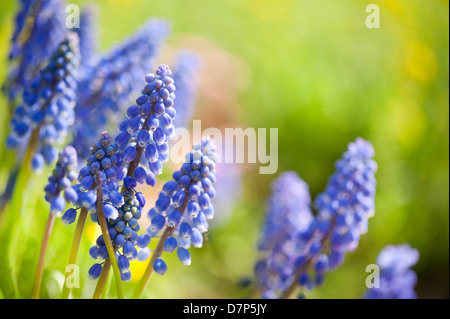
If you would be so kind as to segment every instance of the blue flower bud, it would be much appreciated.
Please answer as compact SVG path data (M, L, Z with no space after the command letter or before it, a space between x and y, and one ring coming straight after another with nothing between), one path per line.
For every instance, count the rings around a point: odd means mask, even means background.
M72 224L75 220L77 215L77 211L75 209L71 208L67 210L62 217L62 222L66 225Z
M169 206L171 201L169 197L162 194L161 193L158 199L155 204L155 210L159 213L166 211Z
M200 210L200 208L197 202L192 200L188 202L187 207L187 212L190 217L193 218L197 217L198 214Z
M127 117L132 118L138 115L139 113L139 105L133 104L135 105L130 106L127 111L126 113Z
M103 207L103 211L106 218L111 219L116 219L118 216L118 210L113 206L109 204L104 204Z
M96 263L89 269L89 278L92 280L94 280L100 277L102 270L102 266L100 264Z
M157 232L164 227L166 221L164 216L160 215L156 215L151 221L150 230L153 232Z
M176 208L180 207L184 201L186 195L185 191L180 190L174 194L172 198L173 206Z
M148 246L151 240L151 238L148 234L144 234L144 235L139 236L137 240L137 244L140 248L144 248Z
M320 254L318 257L318 259L314 267L315 267L315 269L318 274L322 274L326 272L328 269L328 256L324 254Z
M180 221L182 216L180 211L178 210L173 210L168 216L168 218L167 223L168 227L176 227Z
M127 131L123 131L115 138L115 142L120 146L125 145L127 144L131 136L129 132Z
M147 248L140 249L137 256L137 260L139 261L143 261L147 260L150 256L151 252L150 248L146 247Z
M65 207L65 202L63 198L58 196L51 201L50 206L50 211L53 215L57 215L61 214Z
M117 259L117 261L119 268L120 272L124 273L129 271L130 264L128 258L123 255L119 255Z
M145 155L147 159L148 159L150 163L157 161L158 153L156 146L157 145L152 144L148 144L145 149Z
M122 234L118 234L115 239L114 242L117 247L122 247L124 246L126 241L125 237Z
M31 165L34 172L35 170L36 172L42 169L45 163L44 157L40 153L36 153L33 157Z
M126 176L124 179L124 184L126 188L126 189L130 190L135 188L137 185L137 183L135 179L129 176Z
M97 259L99 250L99 247L95 246L92 246L89 250L89 256L94 259Z
M177 255L178 259L182 262L183 265L189 266L191 263L191 257L189 252L187 249L180 247L178 247L177 250Z
M191 198L196 199L200 196L201 192L201 190L200 186L196 184L192 184L189 188L189 194Z
M202 209L205 209L211 206L211 203L209 195L207 193L203 193L199 196L198 200L199 204Z
M121 207L125 203L123 195L117 191L114 190L109 193L109 200L110 200L112 205L118 208Z
M132 257L134 253L135 249L136 250L133 243L130 241L126 241L123 247L123 254L127 257Z
M143 207L145 206L146 201L144 195L142 193L138 192L137 194L136 192L136 198L138 201L140 206Z
M138 134L136 141L140 147L145 147L148 143L150 139L150 135L148 131L144 130L141 130Z
M192 231L191 226L187 223L186 222L182 222L180 228L179 232L181 237L186 239L191 237Z
M129 282L131 279L131 272L128 270L120 273L121 279L121 280L125 282Z
M123 230L123 234L125 237L126 238L130 238L132 235L133 231L131 227L129 226L125 226L125 228Z
M160 275L164 275L167 270L167 266L163 259L159 258L156 258L154 262L153 267L154 271Z
M82 191L86 191L90 189L93 183L93 179L92 176L88 175L89 176L84 177L81 182L80 185L80 190Z
M160 161L158 159L157 161L149 163L149 168L152 173L156 175L160 175L162 172L162 165Z
M134 176L137 182L139 182L141 184L145 182L147 178L147 173L145 169L142 167L140 166L135 169Z
M148 185L153 187L154 186L156 182L156 178L155 174L154 174L151 172L147 172L146 183Z
M164 143L166 140L166 136L163 130L159 127L153 132L153 141L154 139L155 143L160 144Z
M131 146L128 146L123 153L123 161L126 162L130 162L134 160L137 154L137 151L135 147Z
M97 259L102 261L107 259L109 256L106 246L101 246L98 251L97 258Z
M83 206L87 208L89 208L93 205L95 204L97 197L95 191L91 190L84 193L81 196L81 201Z
M192 228L191 241L194 247L199 248L201 248L203 245L203 237L201 233L198 229L199 228Z

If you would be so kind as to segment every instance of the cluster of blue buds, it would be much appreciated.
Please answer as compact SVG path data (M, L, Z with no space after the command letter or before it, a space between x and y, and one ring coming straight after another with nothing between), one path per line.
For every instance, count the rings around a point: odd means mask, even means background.
M12 131L7 138L7 148L17 148L24 143L38 144L32 163L33 170L40 170L45 163L49 164L56 160L58 154L57 145L63 141L70 127L74 121L74 109L76 97L75 91L77 86L76 77L76 70L79 64L78 36L74 33L69 33L66 39L62 41L51 57L49 62L31 82L27 87L23 95L23 104L15 109L11 122ZM32 140L33 135L36 140Z
M9 72L7 82L7 86L9 93L9 98L12 100L21 92L26 88L29 82L38 72L46 61L48 56L54 51L65 36L65 1L61 0L20 0L20 8L15 19L15 28L13 32L12 43L9 57L12 66Z
M264 295L270 298L280 296L295 285L310 289L323 283L326 272L335 268L343 262L346 253L354 251L357 247L361 236L367 232L369 218L373 216L376 185L375 173L378 165L372 159L374 155L373 146L367 141L359 138L354 142L350 143L342 158L336 162L336 172L330 177L325 191L317 196L314 203L317 213L314 217L308 208L309 198L305 195L296 197L303 199L293 206L288 205L290 202L283 198L278 207L271 202L271 208L267 221L261 246L262 250L270 251L269 256L277 256L273 259L266 259L256 265L256 273ZM277 216L285 216L289 206L295 212L287 217L271 218L273 207L277 207ZM291 181L291 188L298 188L298 192L306 193L306 188L302 183ZM284 231L294 225L299 226L294 230ZM286 263L283 267L275 267L280 263ZM273 238L267 234L275 234ZM310 273L313 268L314 274Z
M109 235L116 253L116 256L122 280L127 281L131 280L130 262L134 260L144 261L150 256L150 249L147 247L150 242L151 238L148 234L138 235L140 228L138 221L140 219L142 210L145 204L145 199L142 193L132 190L128 190L123 194L110 194L109 199L112 204L119 208L117 218L111 218L107 220ZM96 260L105 261L109 256L105 244L103 235L99 235L95 245L89 251L90 256ZM95 263L89 271L89 277L94 280L100 276L102 268L102 263ZM137 247L141 248L138 253Z
M52 173L48 179L49 183L45 186L45 200L51 204L50 212L57 216L61 215L65 208L66 201L70 202L78 200L78 194L71 186L72 182L76 179L77 175L76 170L77 164L77 154L75 149L71 146L66 146L59 154L57 163ZM60 195L64 192L64 198Z
M176 249L178 259L185 265L190 265L191 259L188 249L192 245L197 248L202 247L203 243L203 233L208 230L208 219L213 219L214 211L211 201L215 196L215 191L213 185L216 180L216 172L215 168L217 159L216 147L208 136L193 146L193 151L186 155L186 161L181 168L173 173L173 179L164 185L154 206L148 214L151 224L147 231L153 238L164 228L170 228L172 233L165 240L163 247L164 251L171 253ZM163 274L168 269L163 259L157 257L153 266L156 273Z
M117 208L123 204L123 196L118 192L119 186L115 178L116 172L116 167L119 162L120 154L117 154L118 146L112 139L107 132L103 132L98 141L90 149L90 155L85 166L80 169L78 177L79 184L72 186L77 192L77 200L71 200L74 206L79 208L84 207L90 212L91 218L94 222L98 221L96 201L97 203L97 195L96 191L99 182L98 177L100 177L105 202L104 211L106 217L114 219L118 217L118 212ZM62 219L65 224L70 224L75 221L77 213L77 209L71 208L64 214Z
M317 213L315 222L311 224L310 229L298 238L303 250L296 261L297 269L305 269L311 266L315 272L315 277L306 271L302 271L299 280L299 285L310 289L315 285L321 285L324 280L324 276L326 272L334 269L343 263L346 252L353 252L359 244L360 236L366 233L368 229L368 219L374 215L376 183L375 174L377 170L377 163L373 160L374 150L371 143L361 138L357 138L354 142L350 143L342 158L335 163L336 172L329 179L325 191L317 196L314 203ZM327 253L322 253L327 245Z
M175 87L173 79L170 77L171 71L167 65L160 65L155 74L147 74L145 77L147 84L142 91L142 95L136 99L136 103L129 107L126 113L126 119L123 120L119 127L120 132L115 139L116 142L123 151L122 156L123 161L122 168L123 173L127 171L126 167L135 159L138 153L144 152L145 157L148 161L149 172L142 166L137 167L134 172L134 177L128 176L124 181L124 185L129 189L134 188L139 181L141 183L145 181L150 185L153 186L156 180L155 176L161 174L162 170L162 163L168 160L169 156L169 137L173 134L175 129L173 123L177 113L173 107L175 96ZM117 178L125 177L124 174Z
M359 138L348 145L348 150L343 154L343 158L336 162L336 172L330 177L325 192L317 196L314 204L318 212L317 219L317 229L321 238L328 237L330 241L329 268L333 269L343 262L345 253L354 251L359 243L360 236L366 233L368 229L368 219L374 215L376 184L375 173L377 169L377 163L373 160L374 150L370 142Z
M255 265L255 273L258 279L258 284L261 290L263 298L275 298L279 292L284 291L291 283L291 279L295 274L296 269L295 262L301 249L298 243L298 237L308 231L315 218L310 208L311 202L308 185L294 172L283 172L276 180L272 182L272 193L268 203L268 208L263 230L263 234L258 247L262 255L262 259Z
M145 260L150 255L150 251L147 247L150 241L150 236L146 234L139 237L137 233L140 228L138 221L141 216L142 209L145 204L145 199L141 192L136 192L133 188L127 189L123 192L119 192L119 185L116 179L116 169L121 166L121 155L118 151L118 144L114 143L112 139L107 132L103 132L98 141L90 149L90 155L87 160L87 165L80 170L78 178L80 183L73 186L77 193L77 200L70 200L77 208L71 208L67 210L62 219L65 224L71 224L76 220L77 209L83 207L89 211L93 221L98 223L97 206L97 192L100 184L102 188L102 208L107 221L110 238L116 251L122 279L126 282L132 278L129 269L129 261L136 259ZM104 261L109 257L102 234L97 238L96 245L89 250L90 256L97 260ZM95 279L101 274L102 264L96 262L89 271L90 278ZM136 247L144 248L138 253ZM118 250L122 247L122 255Z
M417 281L417 274L409 268L413 266L418 262L419 256L419 252L408 244L404 244L400 245L388 245L384 247L377 257L377 264L380 269L380 276L378 286L374 283L374 287L368 289L364 297L368 299L413 299L417 298L414 288Z
M119 124L121 119L117 116L129 105L130 95L136 91L136 87L141 87L142 79L141 74L145 74L150 69L154 67L154 60L163 41L169 33L169 25L161 20L151 19L132 36L102 56L95 56L90 59L83 71L83 75L79 85L76 114L77 120L74 127L74 139L73 144L77 150L81 159L88 155L83 153L95 140L100 132L98 128L103 127L107 124L114 126Z

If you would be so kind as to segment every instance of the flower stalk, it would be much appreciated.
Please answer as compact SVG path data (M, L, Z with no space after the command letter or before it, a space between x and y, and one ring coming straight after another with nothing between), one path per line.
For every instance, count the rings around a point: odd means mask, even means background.
M114 274L116 283L117 294L119 299L123 299L123 292L121 280L120 272L116 257L115 250L111 241L110 235L108 229L107 221L105 215L103 211L103 197L102 182L101 177L99 171L96 176L98 185L97 192L97 207L98 221L99 221L103 237L109 256L108 260L109 260L113 269ZM104 272L107 279L107 273L103 269L102 273Z

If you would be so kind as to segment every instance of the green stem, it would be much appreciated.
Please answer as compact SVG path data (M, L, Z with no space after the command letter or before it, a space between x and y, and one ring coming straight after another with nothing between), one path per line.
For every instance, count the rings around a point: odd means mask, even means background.
M110 259L108 258L105 262L104 266L103 264L102 272L98 280L92 299L100 299L102 295L103 290L104 292L105 285L107 282L109 272L111 265ZM106 290L103 296L104 298L106 295Z
M97 213L104 241L109 255L109 259L111 263L113 270L115 278L118 297L119 299L123 299L122 282L120 274L120 270L118 266L114 248L109 234L106 218L103 211L103 204L102 181L99 172L97 172L97 186L98 184L97 193Z
M44 267L45 262L45 258L48 246L50 236L52 232L53 226L54 225L55 215L51 213L49 213L46 226L43 237L41 247L39 258L36 271L34 284L32 296L33 299L39 299L40 289Z
M72 265L76 263L76 261L82 234L86 219L87 215L87 209L83 207L80 212L75 232L69 257L68 265ZM67 299L70 294L70 289L66 283L68 277L67 273L65 279L63 286L61 297L61 299Z
M142 294L146 287L152 275L154 270L153 265L156 259L161 256L163 250L163 246L165 241L170 235L174 228L167 227L162 235L154 252L153 253L148 265L140 281L135 290L132 298L137 299L141 298Z
M108 274L110 274L107 270L106 273L107 279L105 284L103 290L101 298L104 299L106 299L108 296L109 291L111 284L112 278L113 277Z
M154 270L153 265L156 259L160 257L163 252L163 248L165 240L172 234L176 227L167 227L163 233L158 243L158 244L153 253L149 263L143 275L134 292L133 297L135 299L141 298L142 294L146 287L152 275ZM188 202L189 196L186 195L185 199L180 208L181 215L183 214L186 208ZM185 188L189 190L189 187Z

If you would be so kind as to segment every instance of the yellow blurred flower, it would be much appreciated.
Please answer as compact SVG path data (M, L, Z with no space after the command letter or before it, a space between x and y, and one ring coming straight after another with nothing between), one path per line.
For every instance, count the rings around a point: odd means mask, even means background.
M411 77L421 82L429 82L434 79L437 69L437 62L435 54L433 50L425 43L416 39L415 40L411 40L406 43L405 58L405 66L408 73Z
M134 261L130 263L130 269L132 276L131 280L136 282L140 280L142 277L149 263L149 261L151 257L150 257L145 261Z

